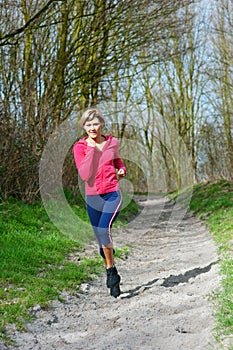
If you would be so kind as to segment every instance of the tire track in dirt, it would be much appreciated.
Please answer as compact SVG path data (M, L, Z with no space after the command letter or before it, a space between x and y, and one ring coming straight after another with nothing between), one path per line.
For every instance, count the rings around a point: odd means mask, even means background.
M143 208L140 214L124 229L115 229L113 234L115 246L121 247L127 244L131 246L129 255L127 259L117 261L117 266L122 278L121 288L123 293L119 298L115 299L110 296L105 282L106 276L102 275L92 282L83 284L75 297L63 292L64 302L54 301L48 311L35 309L36 320L27 326L27 330L24 334L11 329L14 345L2 349L37 350L82 350L105 350L110 349L123 350L195 350L217 349L212 332L215 325L211 300L212 293L219 284L219 280L216 248L210 234L203 223L188 212L181 222L177 223L173 217L173 224L168 225L168 221L174 206L164 198L154 196L141 203ZM89 246L92 251L97 246Z

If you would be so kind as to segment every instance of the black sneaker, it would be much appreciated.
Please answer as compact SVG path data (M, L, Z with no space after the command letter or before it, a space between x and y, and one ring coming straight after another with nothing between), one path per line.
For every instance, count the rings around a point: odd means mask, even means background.
M107 283L106 283L108 288L110 288L110 295L116 298L117 297L121 294L119 283L120 285L120 282L121 278L117 271L117 270L115 266L111 266L113 267L106 269L107 273Z

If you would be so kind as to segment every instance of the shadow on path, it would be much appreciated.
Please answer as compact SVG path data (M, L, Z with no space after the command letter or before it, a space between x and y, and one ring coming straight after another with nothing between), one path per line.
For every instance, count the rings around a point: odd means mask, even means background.
M163 283L159 286L166 287L173 287L181 283L186 283L190 280L188 279L194 278L201 274L209 272L211 268L213 265L218 263L218 261L214 261L205 267L201 268L200 267L187 271L183 274L175 275L171 275L163 280ZM157 278L146 283L136 287L133 289L123 292L123 294L129 294L126 296L122 296L121 299L131 298L134 297L143 291L150 288L157 282L161 279Z
M217 264L217 261L214 261L205 267L201 268L200 267L187 271L183 274L175 275L170 275L169 277L165 278L161 286L166 287L172 287L181 283L186 283L188 282L190 278L194 278L201 274L209 272L212 266L212 265Z

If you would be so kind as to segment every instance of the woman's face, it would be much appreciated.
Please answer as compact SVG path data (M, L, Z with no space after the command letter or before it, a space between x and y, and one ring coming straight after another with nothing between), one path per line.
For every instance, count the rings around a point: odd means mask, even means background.
M86 121L85 125L84 123L84 128L87 134L90 138L94 139L100 136L101 136L101 130L102 126L98 118L96 116L94 119L90 121Z

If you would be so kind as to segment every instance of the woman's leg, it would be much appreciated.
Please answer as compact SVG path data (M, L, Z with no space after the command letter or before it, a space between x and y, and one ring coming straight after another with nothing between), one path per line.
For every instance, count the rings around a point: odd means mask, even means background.
M112 266L113 264L113 251L112 253L113 244L112 244L109 232L109 228L115 216L114 214L116 207L116 203L112 202L119 197L112 195L108 194L106 195L86 196L86 203L89 219L99 245L100 254L103 258L107 267ZM106 206L106 197L108 201L112 197L111 206ZM105 259L107 255L107 260Z
M99 228L100 240L102 243L102 247L105 257L107 277L107 287L110 288L110 295L116 298L121 294L120 287L120 282L121 278L114 264L113 243L110 230L111 230L111 227L117 216L121 207L122 199L120 191L118 192L114 192L104 196L105 202L99 224Z
M87 211L89 218L91 224L95 235L99 245L99 251L101 256L104 260L106 265L106 260L102 246L102 243L99 238L98 231L99 221L102 214L102 210L104 205L104 202L102 198L98 195L96 195L91 196L86 196L86 205Z
M115 297L117 297L121 294L119 285L120 281L120 277L114 264L113 244L110 229L117 216L121 207L122 199L120 191L116 191L118 192L114 192L99 196L87 196L87 207L89 218L96 236L99 243L101 256L103 257L106 265L107 270L107 287L110 288L110 294Z
M105 253L106 251L107 259L110 260L113 258L113 253L108 251L113 249L113 244L111 234L111 227L117 216L121 207L122 199L120 191L116 191L107 194L94 196L86 196L87 210L90 221L99 244L101 257L106 258ZM110 264L108 261L108 266Z
M113 266L114 264L114 260L113 247L113 243L111 243L107 246L102 246L103 252L104 252L106 268L109 268Z
M105 203L102 209L102 213L100 217L98 225L98 229L99 239L102 245L103 252L106 259L106 264L107 268L108 268L114 265L113 243L111 235L111 228L113 223L117 217L122 203L122 199L120 191L109 193L103 196Z

